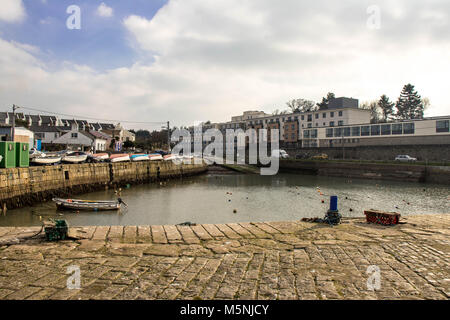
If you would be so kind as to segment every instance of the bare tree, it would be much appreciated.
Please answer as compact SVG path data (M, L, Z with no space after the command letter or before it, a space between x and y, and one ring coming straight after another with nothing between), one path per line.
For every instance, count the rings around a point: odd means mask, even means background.
M319 108L318 107L314 101L303 99L294 99L286 103L288 107L292 113L297 113L304 112L315 111Z

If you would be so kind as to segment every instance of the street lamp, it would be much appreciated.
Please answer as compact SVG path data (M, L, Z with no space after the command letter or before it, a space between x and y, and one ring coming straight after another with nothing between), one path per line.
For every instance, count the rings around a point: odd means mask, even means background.
M12 140L14 143L15 139L15 109L16 111L19 107L14 104L13 105L13 111L12 128Z

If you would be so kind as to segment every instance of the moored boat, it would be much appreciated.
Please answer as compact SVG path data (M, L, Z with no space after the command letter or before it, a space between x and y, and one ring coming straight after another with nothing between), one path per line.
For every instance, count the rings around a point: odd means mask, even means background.
M62 210L80 210L97 211L116 210L120 209L120 205L124 202L119 198L118 200L108 201L86 200L73 199L69 199L53 198L53 202L55 202L57 209Z
M110 161L114 163L117 162L123 162L130 161L130 156L127 154L112 154L110 157Z

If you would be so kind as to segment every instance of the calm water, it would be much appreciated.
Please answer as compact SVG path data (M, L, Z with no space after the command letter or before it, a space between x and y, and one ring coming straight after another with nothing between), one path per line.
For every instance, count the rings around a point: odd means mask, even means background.
M254 175L206 175L168 182L164 185L145 185L133 186L122 191L122 197L129 207L118 212L64 212L63 215L55 210L55 206L52 201L31 207L8 211L6 216L0 216L0 226L22 226L41 225L41 220L51 217L65 218L71 226L90 225L147 225L176 224L185 222L202 223L216 223L272 221L282 221L298 219L305 217L323 217L329 206L329 195L339 195L339 210L345 217L362 216L365 209L378 209L398 212L403 215L414 214L450 213L450 188L440 185L364 180L350 180L343 178L333 178L302 175L280 174L273 177ZM109 190L82 195L75 198L106 200L114 199L114 190Z

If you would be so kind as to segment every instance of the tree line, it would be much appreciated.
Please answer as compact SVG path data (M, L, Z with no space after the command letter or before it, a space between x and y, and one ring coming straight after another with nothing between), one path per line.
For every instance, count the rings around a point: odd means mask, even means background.
M415 89L415 86L411 84L407 84L403 88L396 102L392 102L388 96L384 94L377 100L369 102L365 102L361 104L360 108L370 110L371 112L371 122L374 123L398 120L423 119L425 109L429 107L430 103L428 98L422 98ZM334 93L330 92L324 97L323 97L321 102L317 103L313 101L305 99L295 99L291 100L286 103L288 109L281 111L277 109L272 113L275 115L280 115L290 113L310 112L328 109L328 106L331 101L336 98Z

